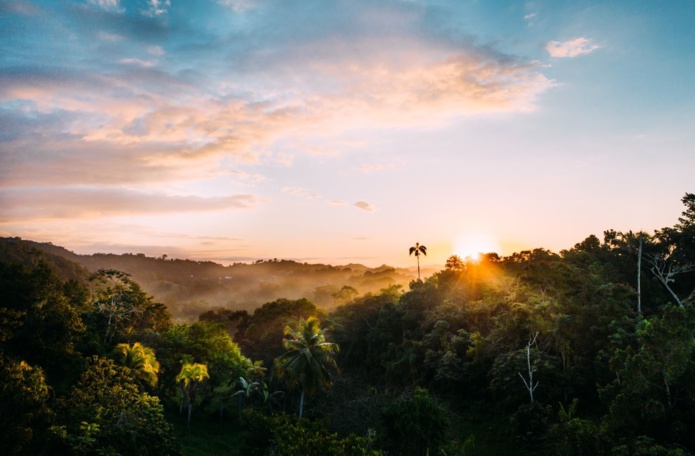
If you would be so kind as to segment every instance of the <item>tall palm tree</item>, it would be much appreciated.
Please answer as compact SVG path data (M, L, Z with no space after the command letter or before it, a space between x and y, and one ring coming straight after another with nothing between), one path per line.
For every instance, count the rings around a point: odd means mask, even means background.
M198 363L187 363L182 366L181 370L175 380L182 383L182 391L187 398L188 418L188 426L190 426L192 406L198 387L203 381L209 377L207 365Z
M412 255L414 253L417 259L418 271L418 280L420 280L420 271L419 258L420 254L422 254L426 256L427 252L427 248L423 245L420 245L417 241L415 245L416 246L410 247L409 251L409 255Z
M137 342L132 345L125 343L118 344L113 351L113 355L117 362L129 369L136 380L142 381L151 387L155 386L158 380L157 376L160 366L155 357L155 353L151 348L144 346L141 343Z
M339 350L339 346L334 343L326 342L325 334L332 328L328 327L321 329L319 319L313 316L305 320L300 320L296 329L289 326L285 326L283 345L287 352L275 359L279 377L286 378L290 387L300 386L301 391L299 413L299 418L302 418L305 393L310 395L322 387L328 388L333 385L328 368L338 370L334 357Z

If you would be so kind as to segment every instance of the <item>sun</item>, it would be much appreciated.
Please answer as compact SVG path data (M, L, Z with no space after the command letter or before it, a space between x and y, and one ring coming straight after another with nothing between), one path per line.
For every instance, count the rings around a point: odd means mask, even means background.
M481 254L493 252L499 253L500 249L499 243L491 235L480 233L470 233L461 236L454 241L453 250L453 254L457 255L467 261L480 261Z

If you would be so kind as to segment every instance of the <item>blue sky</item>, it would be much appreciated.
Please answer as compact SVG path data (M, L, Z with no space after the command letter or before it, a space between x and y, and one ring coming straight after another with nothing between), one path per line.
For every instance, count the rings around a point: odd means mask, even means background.
M79 252L133 252L229 262L278 257L314 262L409 265L408 248L416 242L429 246L428 262L443 263L450 254L493 249L502 254L539 246L558 251L606 229L649 231L674 224L681 211L680 197L694 191L695 151L695 2L481 1L270 1L260 0L156 1L88 0L84 1L0 2L0 234L57 243Z

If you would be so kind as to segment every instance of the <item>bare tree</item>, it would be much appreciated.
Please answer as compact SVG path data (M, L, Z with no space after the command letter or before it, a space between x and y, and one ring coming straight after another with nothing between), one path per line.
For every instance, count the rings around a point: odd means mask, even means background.
M534 384L533 375L534 369L531 364L531 346L536 343L536 339L539 333L537 331L532 338L528 342L526 347L527 361L528 377L528 381L519 371L518 373L530 395L530 400L532 404L534 402L534 398L533 394L539 383L537 380Z
M679 307L683 307L683 303L695 298L695 290L685 299L681 300L669 284L672 283L677 275L690 272L695 271L695 264L689 263L681 265L677 265L669 260L670 252L666 255L655 253L646 254L645 259L651 266L650 270L663 285L675 300Z

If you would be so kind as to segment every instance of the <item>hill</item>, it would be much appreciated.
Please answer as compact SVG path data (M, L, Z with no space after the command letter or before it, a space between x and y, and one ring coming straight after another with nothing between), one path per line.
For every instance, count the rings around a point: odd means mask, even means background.
M385 265L375 268L370 268L360 264L351 264L343 266L302 263L290 260L260 260L250 264L238 263L226 266L214 262L162 257L149 257L141 253L114 254L104 253L81 255L51 243L43 243L16 238L0 238L0 252L5 260L31 265L41 256L61 279L70 279L85 283L89 274L102 269L116 269L127 273L158 301L164 303L176 319L195 320L202 313L213 308L224 308L232 310L252 310L267 302L282 298L294 299L307 298L319 306L329 310L342 302L340 292L343 287L353 287L357 295L375 292L393 285L407 286L415 277L412 271L402 268L395 268ZM343 292L354 295L353 291L347 288Z

